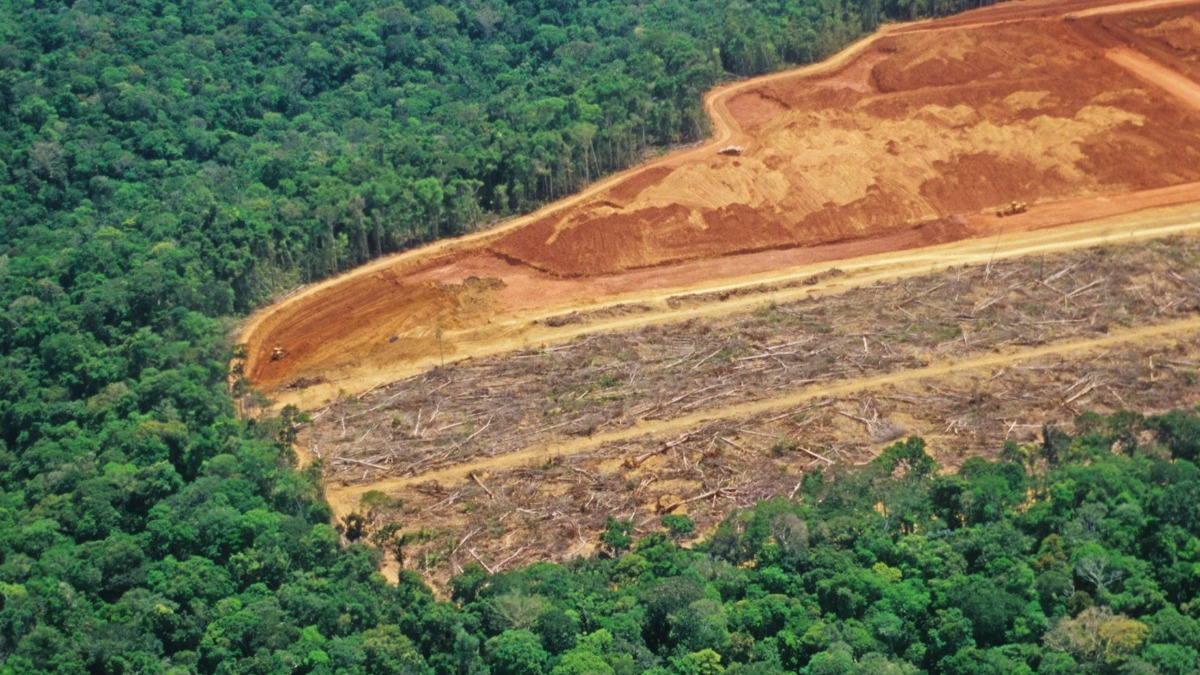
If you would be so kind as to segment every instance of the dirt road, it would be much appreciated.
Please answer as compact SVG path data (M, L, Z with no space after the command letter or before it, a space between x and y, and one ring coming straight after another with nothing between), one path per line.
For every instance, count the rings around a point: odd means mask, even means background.
M1115 48L1106 52L1105 57L1121 66L1148 83L1177 98L1185 104L1195 109L1200 109L1200 84L1177 72L1163 66L1147 56L1129 48Z

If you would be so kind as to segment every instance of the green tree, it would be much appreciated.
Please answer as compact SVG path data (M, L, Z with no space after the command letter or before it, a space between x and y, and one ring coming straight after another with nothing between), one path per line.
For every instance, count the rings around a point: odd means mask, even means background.
M509 630L487 641L486 649L491 672L497 675L538 675L545 672L549 656L542 646L538 636L527 630Z
M366 658L365 666L367 673L399 673L417 675L431 672L412 641L395 625L384 625L362 632L362 651Z
M661 522L668 532L672 539L677 541L685 538L692 534L695 528L695 524L687 515L669 514L662 517Z
M556 667L551 671L551 675L615 675L615 671L601 656L590 651L572 651L563 655Z
M609 517L604 531L600 536L601 541L611 554L618 554L629 549L632 544L632 537L633 525L631 521L614 519Z
M721 656L716 651L706 648L671 660L676 672L686 675L719 675L725 672L725 668L721 664Z

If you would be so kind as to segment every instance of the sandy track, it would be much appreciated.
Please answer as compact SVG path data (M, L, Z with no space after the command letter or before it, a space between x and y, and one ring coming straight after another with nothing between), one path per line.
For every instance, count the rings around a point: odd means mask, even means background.
M1126 69L1139 78L1173 96L1194 109L1200 109L1200 85L1187 77L1164 66L1143 54L1127 47L1111 49L1105 53L1106 58Z
M491 457L409 477L390 478L367 484L342 487L326 486L326 496L337 514L342 517L359 508L362 495L369 491L395 493L407 487L428 482L457 483L467 480L474 472L498 471L590 451L606 444L617 443L645 436L660 437L675 435L713 420L746 418L795 408L811 400L839 396L922 380L991 369L1051 355L1078 355L1135 342L1143 346L1179 335L1200 331L1200 316L1184 320L1117 331L1103 337L1062 342L1031 348L1007 351L968 359L942 361L924 367L802 388L789 394L663 420L642 421L629 428L556 443L551 446L535 447L497 457Z

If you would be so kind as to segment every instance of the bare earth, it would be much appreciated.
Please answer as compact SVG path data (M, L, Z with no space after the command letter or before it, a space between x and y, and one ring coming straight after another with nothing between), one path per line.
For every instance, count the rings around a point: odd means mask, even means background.
M780 272L800 264L906 250L1006 232L1029 231L1166 205L1200 202L1200 93L1185 67L1193 63L1180 45L1200 44L1194 3L1163 2L1120 24L1122 4L1022 2L978 10L945 20L888 28L822 64L720 88L705 99L716 129L713 143L682 151L608 179L569 199L485 233L392 257L305 290L256 316L241 334L249 349L245 372L255 386L282 401L312 407L341 393L361 391L444 360L465 359L496 340L507 350L537 336L522 336L516 317L529 322L539 310L600 305L618 296L716 284L752 272ZM1032 204L1028 214L1000 220L992 211L1014 199ZM735 142L746 149L740 157L718 156L716 149ZM1062 17L1086 6L1092 15L1065 22ZM286 347L288 358L271 361L274 346Z
M599 182L579 194L485 232L384 259L296 293L252 318L240 335L248 350L242 371L256 389L316 414L304 443L326 462L328 498L340 517L367 510L374 525L399 520L423 531L403 564L447 575L469 558L494 568L588 551L604 515L619 514L650 528L660 513L687 511L709 526L735 506L789 491L806 468L868 460L897 428L926 434L946 464L1008 438L1031 438L1037 414L1069 424L1074 405L1104 408L1173 406L1196 395L1192 360L1200 357L1200 280L1171 256L1193 261L1195 244L1177 239L1160 258L1141 259L1135 246L1083 273L1065 251L1200 232L1200 2L1023 1L968 12L948 19L888 27L821 64L726 86L706 96L715 138ZM724 345L720 327L759 323L765 310L815 302L852 316L829 323L837 334L826 360L774 353L794 340L822 339L785 320L753 344ZM911 300L910 282L933 288L963 264L975 282L953 296ZM913 301L935 308L898 346L893 333L921 310ZM359 500L374 489L402 501L365 508ZM557 367L541 358L559 351L590 356ZM995 211L1015 199L1029 204L1029 212L1002 218ZM977 430L970 419L1012 420L1012 428ZM684 329L698 322L714 332L712 346ZM1019 386L1027 379L1057 392L1049 399ZM1124 276L1104 273L1108 261L1137 267ZM1030 255L1069 271L1031 270ZM905 288L888 306L870 300ZM622 335L626 352L601 348ZM737 157L717 153L731 143L744 148ZM665 331L664 343L645 337L646 330ZM998 268L1013 280L998 286Z

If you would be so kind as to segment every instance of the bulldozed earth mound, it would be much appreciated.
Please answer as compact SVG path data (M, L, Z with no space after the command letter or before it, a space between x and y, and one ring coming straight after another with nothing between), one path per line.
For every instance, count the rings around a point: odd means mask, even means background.
M1171 1L1146 3L1023 2L985 8L944 20L888 28L822 64L723 87L705 98L716 132L711 143L675 153L597 184L582 193L487 232L381 261L301 292L256 316L241 335L247 349L243 375L254 387L278 398L296 395L307 408L321 403L298 395L318 382L316 391L353 393L378 384L380 372L410 373L515 338L510 328L489 331L490 323L524 310L586 308L604 300L652 289L702 287L755 270L928 246L1001 232L1025 231L1169 204L1200 202L1200 86L1196 84L1200 14L1195 3Z

